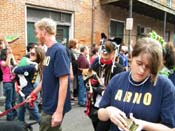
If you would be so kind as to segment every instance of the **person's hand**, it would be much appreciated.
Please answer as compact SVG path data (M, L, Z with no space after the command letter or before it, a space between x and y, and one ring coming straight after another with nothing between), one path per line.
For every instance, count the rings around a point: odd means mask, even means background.
M11 59L13 58L13 54L12 53L8 53L7 56L10 60Z
M53 116L52 114L51 127L55 127L59 125L61 125L63 117L63 114L60 112L54 112Z
M143 129L145 121L144 123L144 121L140 119L136 119L133 115L133 113L130 113L130 119L133 120L134 123L138 125L140 129Z
M37 99L37 94L35 92L31 92L31 94L26 98L26 102L30 104L29 105L32 109L34 107L34 103Z
M124 120L127 118L125 113L118 109L118 108L110 106L110 107L105 108L107 109L107 112L111 121L116 125L119 126L117 127L124 131L129 131L127 128L127 122Z

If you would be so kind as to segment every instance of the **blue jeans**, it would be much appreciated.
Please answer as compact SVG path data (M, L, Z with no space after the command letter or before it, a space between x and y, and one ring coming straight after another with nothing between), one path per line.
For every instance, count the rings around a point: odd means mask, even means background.
M86 89L82 75L78 75L79 88L78 93L78 104L81 106L85 106L86 104Z
M7 110L11 108L15 105L16 97L15 89L14 84L13 82L3 82L3 88L4 96L6 97L5 102L5 110ZM15 115L16 112L14 111L16 110L12 111L7 114L7 120L13 120L16 114Z
M27 102L24 106L23 106L19 108L18 113L18 118L20 121L24 121L25 123L25 112L27 108L30 114L33 118L34 119L39 123L40 123L41 117L40 119L40 115L37 104L36 103L35 101L34 103L34 107L31 108ZM23 99L20 95L19 98L18 102L20 103L24 100Z

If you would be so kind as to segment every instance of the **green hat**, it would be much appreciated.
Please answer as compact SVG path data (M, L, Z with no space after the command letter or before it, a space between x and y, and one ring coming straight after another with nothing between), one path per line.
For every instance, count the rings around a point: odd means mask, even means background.
M17 38L18 40L20 36L18 35L13 35L9 36L5 36L5 41L9 43L11 43L17 40Z

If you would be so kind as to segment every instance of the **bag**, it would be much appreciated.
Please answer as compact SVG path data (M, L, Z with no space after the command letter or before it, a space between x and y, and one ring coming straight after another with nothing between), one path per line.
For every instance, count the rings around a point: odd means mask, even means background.
M28 131L26 127L25 128L25 123L24 122L16 121L0 121L0 131Z
M28 123L30 124L20 121L0 121L0 131L33 131L32 125L36 124L37 122Z

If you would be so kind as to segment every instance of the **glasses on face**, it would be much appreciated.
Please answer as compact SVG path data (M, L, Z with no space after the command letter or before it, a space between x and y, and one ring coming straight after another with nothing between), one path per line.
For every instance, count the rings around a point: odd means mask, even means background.
M36 53L32 52L30 52L31 57L32 56L36 56Z

